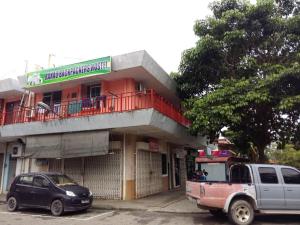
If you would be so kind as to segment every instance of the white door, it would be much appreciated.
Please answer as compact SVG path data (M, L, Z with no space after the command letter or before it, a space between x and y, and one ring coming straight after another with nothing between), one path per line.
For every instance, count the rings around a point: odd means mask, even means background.
M136 198L139 198L161 192L163 187L162 182L161 171L162 173L161 165L162 167L161 160L161 154L159 153L140 150L137 151L136 166Z
M105 199L121 199L121 188L122 182L121 177L122 171L121 150L114 150L113 154L109 154L101 156L86 157L84 164L84 186L88 187L92 191L94 196Z

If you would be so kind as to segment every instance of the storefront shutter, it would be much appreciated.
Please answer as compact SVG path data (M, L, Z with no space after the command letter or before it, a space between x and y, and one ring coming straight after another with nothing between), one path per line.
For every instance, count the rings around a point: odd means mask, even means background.
M25 154L27 157L34 158L60 158L61 156L62 145L61 144L61 135L43 135L41 136L37 136L27 137L26 140L26 145Z
M97 131L93 132L85 132L71 133L67 133L62 136L63 149L62 153L62 157L65 158L83 157L90 156L104 155L108 153L109 145L109 132L107 131Z
M92 156L104 155L108 153L109 145L109 131L94 131L92 132L84 132L68 133L56 135L44 135L28 137L26 139L26 143L25 156L32 158L70 158Z

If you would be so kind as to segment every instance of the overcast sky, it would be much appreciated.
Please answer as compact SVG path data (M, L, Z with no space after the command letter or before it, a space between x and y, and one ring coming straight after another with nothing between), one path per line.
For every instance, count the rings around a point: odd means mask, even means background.
M182 51L193 46L197 39L194 34L193 29L194 22L198 19L202 19L211 13L208 8L209 0L105 0L83 0L79 1L73 0L9 0L0 2L0 25L1 29L0 42L0 78L14 77L24 74L26 64L25 59L29 62L29 71L33 71L36 66L48 67L48 60L49 54L53 54L51 62L57 66L107 56L111 56L144 49L168 72L177 71Z

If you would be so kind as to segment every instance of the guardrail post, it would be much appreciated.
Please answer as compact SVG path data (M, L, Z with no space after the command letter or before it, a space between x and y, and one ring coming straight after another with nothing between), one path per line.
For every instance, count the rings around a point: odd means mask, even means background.
M152 88L150 93L151 93L150 99L151 97L151 107L154 107L154 91Z
M121 93L120 96L120 112L124 111L123 110L123 93ZM118 110L118 109L117 108L117 110Z

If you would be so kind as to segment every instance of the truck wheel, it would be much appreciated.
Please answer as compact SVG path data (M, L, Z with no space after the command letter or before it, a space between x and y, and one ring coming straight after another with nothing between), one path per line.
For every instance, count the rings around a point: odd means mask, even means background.
M240 225L250 225L252 222L254 218L254 211L252 205L248 202L244 200L235 200L230 206L228 214L229 219L233 224Z
M220 217L224 216L226 214L221 210L223 209L213 209L209 210L209 211L213 216Z

